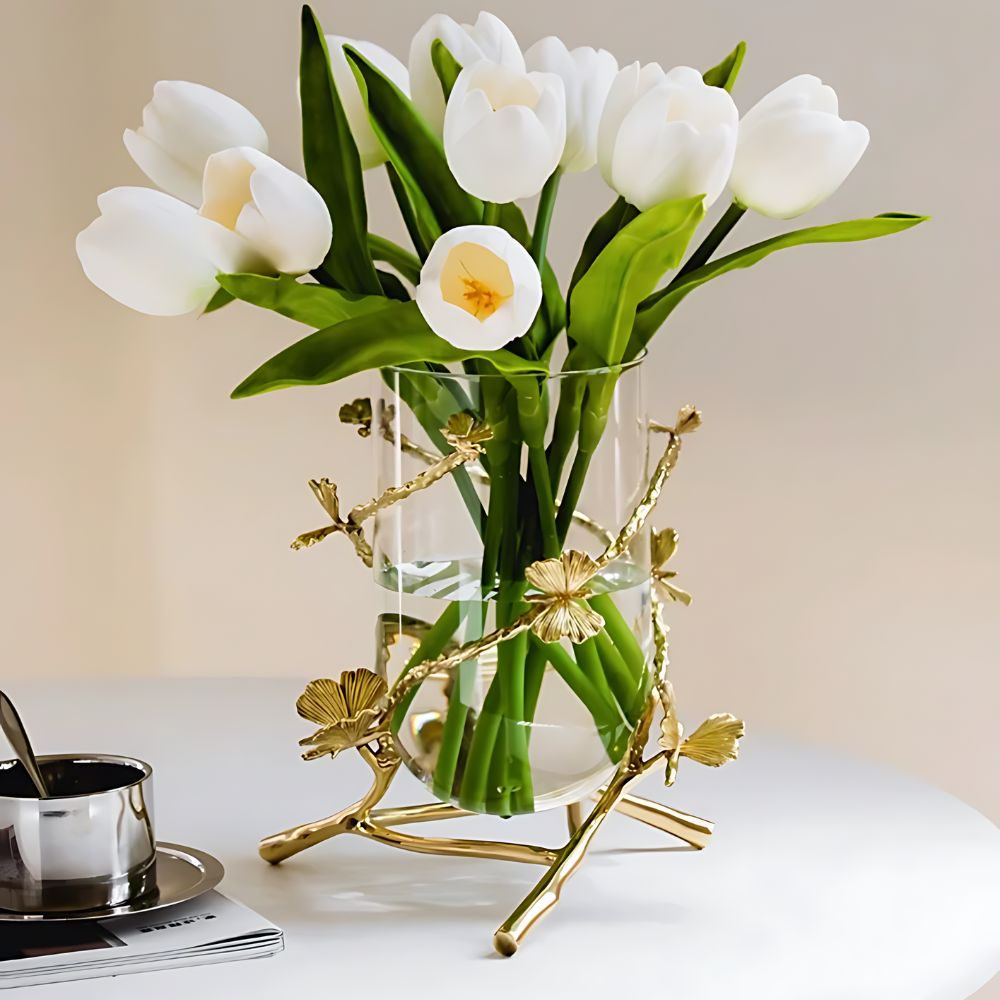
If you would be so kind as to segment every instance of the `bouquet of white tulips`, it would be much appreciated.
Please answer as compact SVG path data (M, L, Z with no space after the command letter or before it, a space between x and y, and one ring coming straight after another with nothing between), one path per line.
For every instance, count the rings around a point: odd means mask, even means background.
M456 370L495 378L495 387L474 405L494 433L482 459L483 474L495 484L484 507L472 493L467 507L483 540L482 600L497 600L507 617L518 614L528 589L524 570L532 561L558 556L603 429L618 372L641 356L659 327L689 293L733 269L747 267L788 246L871 239L915 226L923 217L894 213L786 232L719 257L716 252L747 210L782 220L801 215L833 194L861 159L870 138L864 125L840 118L836 93L814 76L797 76L775 88L741 117L731 95L744 55L743 43L709 71L619 63L611 53L544 38L524 51L501 20L485 12L470 27L441 14L430 18L412 40L408 68L378 45L325 34L310 7L303 8L300 77L304 178L268 156L268 137L258 120L238 103L201 84L158 82L138 129L125 131L126 150L158 189L116 188L99 197L100 216L77 237L77 252L90 281L125 305L156 316L215 310L239 299L298 320L314 331L265 362L232 392L236 399L286 387L327 384L362 371L404 366L418 375ZM532 809L530 781L517 739L510 738L496 767L496 743L472 738L472 756L455 765L471 741L459 728L455 747L442 747L435 790L472 808L508 813ZM569 282L561 283L545 258L560 183L597 165L614 199L590 229ZM384 166L412 247L369 232L362 172ZM509 679L520 671L521 697L499 708L513 724L528 720L522 682L532 674L533 645L500 659ZM625 627L606 621L612 652L642 675ZM584 373L563 388L555 414L549 414L547 378L553 370ZM704 237L695 239L708 211L728 187L733 199ZM455 631L438 627L415 659L436 655ZM429 432L441 426L441 412L427 405L413 411ZM457 774L481 790L490 771L492 793L464 795ZM531 224L516 202L539 196ZM609 703L609 712L628 721L632 706ZM601 614L614 617L614 603L605 601Z

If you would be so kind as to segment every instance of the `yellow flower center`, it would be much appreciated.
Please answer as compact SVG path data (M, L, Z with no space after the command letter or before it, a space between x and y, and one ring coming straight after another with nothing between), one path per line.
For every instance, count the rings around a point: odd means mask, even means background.
M481 321L488 319L514 294L514 286L509 267L503 259L482 245L468 242L457 245L450 251L442 271L440 284L442 297L447 302L463 309Z

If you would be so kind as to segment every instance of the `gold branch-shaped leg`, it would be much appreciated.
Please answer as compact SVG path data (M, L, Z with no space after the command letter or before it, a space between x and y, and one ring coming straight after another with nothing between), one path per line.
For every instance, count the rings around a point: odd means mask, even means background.
M630 783L644 773L642 750L647 740L657 699L651 697L634 731L625 756L614 776L602 793L593 809L577 828L555 861L528 895L494 934L494 946L498 953L507 957L515 954L521 941L535 923L558 903L563 887L582 863L593 839L602 824L619 803Z
M621 797L615 808L621 814L672 836L699 850L708 845L715 825L710 821L643 797L626 794ZM436 802L421 805L373 809L370 815L373 822L390 827L473 816L477 814L452 804ZM573 816L571 835L584 818L583 802L567 806L567 820L570 824L570 810ZM605 790L601 789L591 796L596 803Z

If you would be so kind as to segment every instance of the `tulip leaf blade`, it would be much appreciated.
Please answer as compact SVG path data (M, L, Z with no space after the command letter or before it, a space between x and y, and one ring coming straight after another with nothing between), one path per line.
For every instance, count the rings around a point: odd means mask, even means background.
M434 39L431 48L431 57L434 70L441 84L444 98L447 103L455 82L463 67L455 59L441 39Z
M429 205L421 192L408 190L405 183L391 162L387 162L385 166L391 189L396 200L408 234L421 261L426 260L430 249L440 232Z
M431 130L405 94L358 51L346 44L345 52L357 78L362 97L368 109L371 124L389 159L411 196L426 199L440 230L478 223L482 220L482 203L462 189L450 171L441 141Z
M425 322L415 302L400 303L383 300L385 304L380 310L363 314L320 329L285 349L258 368L233 391L232 398L243 398L287 387L328 384L357 373L391 366L427 362L446 364L484 357L502 373L512 375L544 372L544 365L521 357L505 350L471 351L456 348L433 332Z
M408 281L415 286L420 280L421 263L418 258L393 242L381 236L370 233L368 237L369 248L373 259L386 263L393 267Z
M303 154L306 178L323 198L329 210L333 224L333 239L326 258L321 266L338 284L351 291L369 294L381 294L381 288L367 245L367 215L361 161L332 73L328 50L321 26L311 8L305 4L302 10L299 90L301 103Z
M734 270L752 266L776 251L796 246L863 241L898 233L926 221L928 217L903 213L885 213L877 216L806 228L782 234L752 245L708 263L688 273L675 283L647 297L637 311L628 356L635 356L647 343L670 314L691 291L716 277Z
M224 288L220 286L213 295L202 311L202 316L216 311L233 301L235 297Z
M607 365L618 364L624 356L639 304L656 286L666 271L678 267L694 232L704 216L703 195L689 198L667 200L641 213L618 232L599 253L591 266L577 284L570 297L570 322L568 333L571 340L590 349Z
M597 219L586 238L570 281L569 290L570 295L577 284L596 259L599 254L622 227L635 216L636 210L630 206L624 197L619 196L609 209Z
M319 284L303 283L288 275L271 277L248 273L234 273L217 275L220 286L232 297L278 313L316 329L327 327L344 320L380 311L392 303L382 295L365 295L330 288Z
M703 73L703 81L708 85L722 88L728 92L731 92L741 68L746 52L746 41L740 41L736 47L718 64Z

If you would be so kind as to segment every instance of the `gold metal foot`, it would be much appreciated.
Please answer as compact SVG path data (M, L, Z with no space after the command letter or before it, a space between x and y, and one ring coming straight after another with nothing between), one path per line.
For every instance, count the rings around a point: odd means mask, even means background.
M615 808L620 813L679 839L696 849L702 849L709 843L715 825L710 821L643 797L625 794ZM448 803L437 802L419 805L373 809L369 815L373 821L388 827L473 816L477 814ZM577 814L576 826L583 820L583 802L567 805L567 821L569 825L571 810ZM603 793L603 788L592 795L593 801L598 801ZM575 831L575 826L570 825L570 835Z
M627 751L614 776L589 814L576 829L554 862L531 891L502 925L495 931L493 942L496 951L507 958L515 954L522 940L535 923L558 903L563 887L582 863L591 843L599 828L620 802L630 783L640 777L648 767L642 756L642 750L647 741L656 701L651 697L631 737Z
M583 812L581 802L575 802L567 805L566 810L567 824L570 836L573 836L582 824L583 820Z

